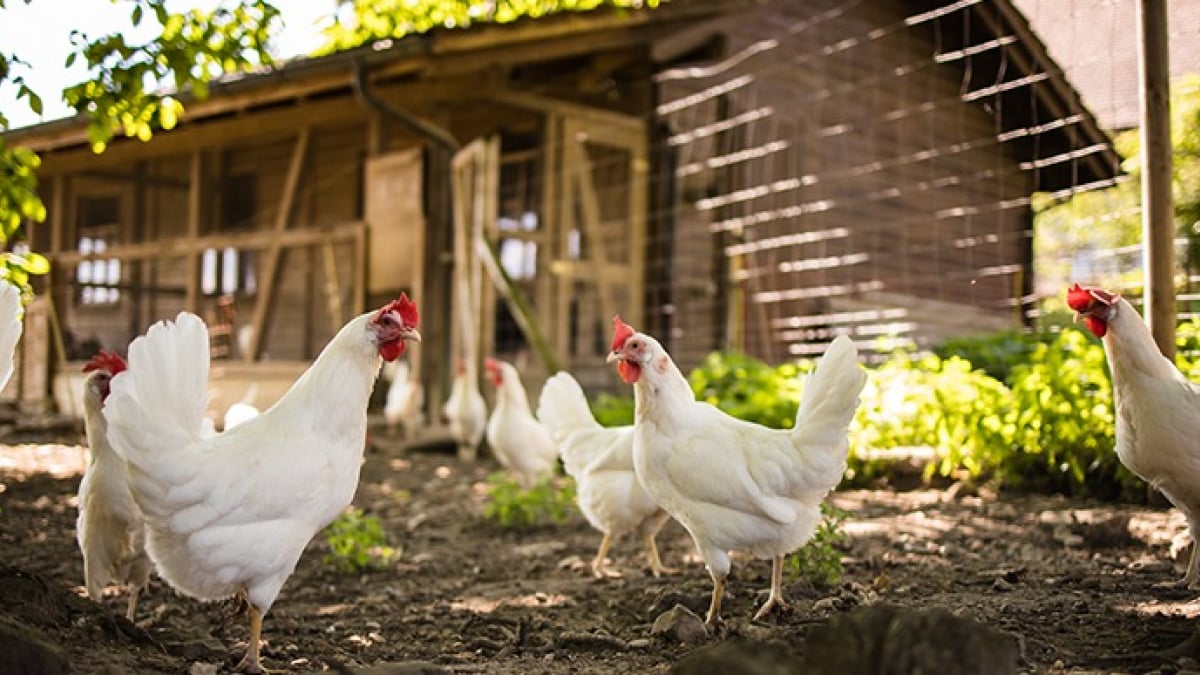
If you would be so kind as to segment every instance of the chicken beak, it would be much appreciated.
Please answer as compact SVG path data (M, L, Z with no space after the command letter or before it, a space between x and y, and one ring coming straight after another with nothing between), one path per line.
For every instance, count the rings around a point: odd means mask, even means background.
M412 342L418 343L422 341L421 335L416 328L406 328L401 334L401 339Z
M607 355L606 359L606 363L610 364L618 361L622 360L623 357L621 353L617 351L612 351Z

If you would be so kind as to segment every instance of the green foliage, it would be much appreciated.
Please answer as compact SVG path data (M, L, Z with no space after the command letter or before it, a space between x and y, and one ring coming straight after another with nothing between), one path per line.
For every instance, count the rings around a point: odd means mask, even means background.
M1061 303L1061 290L1071 279L1071 262L1081 252L1110 249L1141 243L1141 152L1139 131L1135 129L1118 135L1113 144L1124 160L1123 167L1133 179L1105 189L1076 194L1066 201L1060 201L1049 195L1037 195L1034 200L1035 220L1034 258L1040 291ZM1200 75L1188 75L1172 83L1171 94L1174 194L1176 224L1179 235L1189 241L1184 263L1191 269L1200 268ZM1141 265L1129 264L1114 270L1095 270L1091 273L1108 286L1125 287L1141 279Z
M526 529L543 524L556 524L564 522L576 504L575 484L569 477L555 476L544 477L529 489L523 489L509 473L500 471L489 475L487 481L487 500L483 508L483 516L507 529Z
M362 510L351 508L343 513L325 529L326 540L331 550L324 558L325 563L336 568L339 572L353 574L379 569L385 569L401 557L401 551L388 545L385 533L378 518L364 515Z
M774 368L757 359L743 354L727 353L712 353L689 376L689 381L698 400L706 401L737 418L777 429L784 429L793 427L799 403L802 386L799 374L811 371L811 364L786 363Z
M935 355L914 359L901 352L871 373L851 430L851 469L857 477L870 477L880 470L865 463L864 457L870 449L929 446L936 450L936 460L926 468L926 479L933 475L950 476L963 469L975 477L991 469L1008 450L1012 431L1009 419L1011 393L1005 385L972 366L970 362L955 356L943 359Z
M82 58L92 78L63 90L66 103L90 117L88 133L94 152L102 152L116 129L121 129L126 136L148 141L156 128L173 129L183 111L179 93L205 99L210 81L226 73L241 72L272 61L268 49L269 35L280 14L267 0L244 0L210 10L192 9L182 13L170 13L166 0L132 0L130 23L135 26L147 20L158 24L158 36L144 44L130 44L120 32L93 39L76 31L71 37L75 51L67 58L67 67Z
M1014 330L1007 330L982 335L952 338L934 349L934 353L944 359L954 356L967 360L976 368L983 370L989 376L1002 382L1006 382L1013 367L1026 359L1040 341L1038 336Z
M1120 463L1115 453L1115 416L1110 379L1104 350L1100 343L1078 330L1068 329L1059 333L1051 342L1037 346L1026 363L1013 368L1011 383L1014 405L1014 446L1019 449L997 467L1000 477L1008 483L1111 498L1123 493L1128 496L1135 494L1140 484Z
M601 393L591 405L592 412L597 422L606 427L624 426L633 424L634 418L635 403L633 398L628 396L616 396L606 393Z
M354 47L380 39L397 38L414 33L423 33L437 27L462 28L477 23L508 23L523 17L537 17L567 11L585 11L603 7L629 8L658 6L659 0L339 0L339 5L351 7L353 19L345 23L337 21L326 30L327 45L321 50L326 53Z
M842 554L839 548L845 544L847 537L841 526L850 513L824 501L821 505L822 518L813 537L801 548L787 558L785 562L785 571L789 579L803 579L818 587L832 587L840 582L844 571L841 561Z

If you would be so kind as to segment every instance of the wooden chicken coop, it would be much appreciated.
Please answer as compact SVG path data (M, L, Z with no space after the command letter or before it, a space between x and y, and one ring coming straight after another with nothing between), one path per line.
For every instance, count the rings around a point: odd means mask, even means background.
M838 331L874 348L882 337L922 347L949 334L1020 324L1030 287L1030 196L1036 191L1064 193L1113 181L1119 169L1110 144L1009 0L974 2L675 0L653 10L599 11L430 33L289 64L215 86L209 99L189 105L182 123L147 142L117 140L100 156L89 151L83 120L62 120L8 133L6 141L38 150L48 221L30 228L31 245L54 263L40 310L48 319L26 334L28 355L18 384L21 398L38 401L75 378L78 362L99 348L121 351L152 322L189 308L212 326L218 407L238 399L250 381L262 384L262 405L271 402L347 319L407 290L421 306L423 343L410 356L424 380L431 411L444 399L453 360L463 354L499 356L520 363L533 393L548 370L545 353L592 389L618 387L604 361L613 314L660 337L686 370L714 348L735 347L775 361L814 353Z

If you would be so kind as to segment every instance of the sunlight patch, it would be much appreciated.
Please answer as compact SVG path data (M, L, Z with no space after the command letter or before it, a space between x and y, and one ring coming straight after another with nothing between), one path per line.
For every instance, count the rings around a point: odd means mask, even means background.
M0 471L25 476L41 473L49 474L57 478L67 478L82 475L87 466L87 451L83 446L71 446L55 444L24 444L14 446L0 445Z
M1200 598L1177 602L1152 600L1124 605L1116 605L1115 608L1119 610L1145 616L1155 616L1159 615L1176 616L1191 619L1200 617Z
M487 598L479 596L464 598L451 603L451 609L457 611L469 611L481 614L489 614L504 606L515 607L557 607L571 604L571 599L567 596L560 594L534 593L521 596L498 598Z

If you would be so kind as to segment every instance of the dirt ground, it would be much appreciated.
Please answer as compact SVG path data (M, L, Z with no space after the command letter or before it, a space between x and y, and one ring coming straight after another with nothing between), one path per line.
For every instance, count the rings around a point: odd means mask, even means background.
M763 645L757 652L798 664L804 657L806 635L862 605L940 608L1015 636L1017 665L1024 672L1173 672L1200 669L1195 653L1172 649L1193 634L1200 596L1170 585L1182 575L1183 519L1175 510L1071 501L1060 497L991 494L962 488L838 491L832 501L849 512L845 579L838 588L816 589L797 581L786 586L792 607L755 623L750 619L769 585L769 562L735 560L719 632L689 644L651 633L656 617L679 602L702 614L712 586L684 530L672 522L659 536L665 562L683 573L656 579L644 571L640 542L619 540L611 555L624 577L597 581L580 569L600 540L577 513L564 524L522 532L504 531L480 517L483 478L497 467L489 460L466 466L445 452L402 452L393 448L369 451L355 503L384 522L391 541L404 552L392 569L359 576L340 575L321 561L328 548L320 536L312 542L264 623L264 665L285 672L342 671L402 662L419 662L369 672L429 672L432 665L457 673L667 672L691 654L721 643ZM115 592L100 607L83 598L81 560L74 538L75 494L86 457L77 435L59 435L56 443L0 445L0 623L18 624L63 650L75 672L226 673L240 657L249 630L231 602L206 604L181 597L155 578L139 609L136 626L123 620L124 598Z

